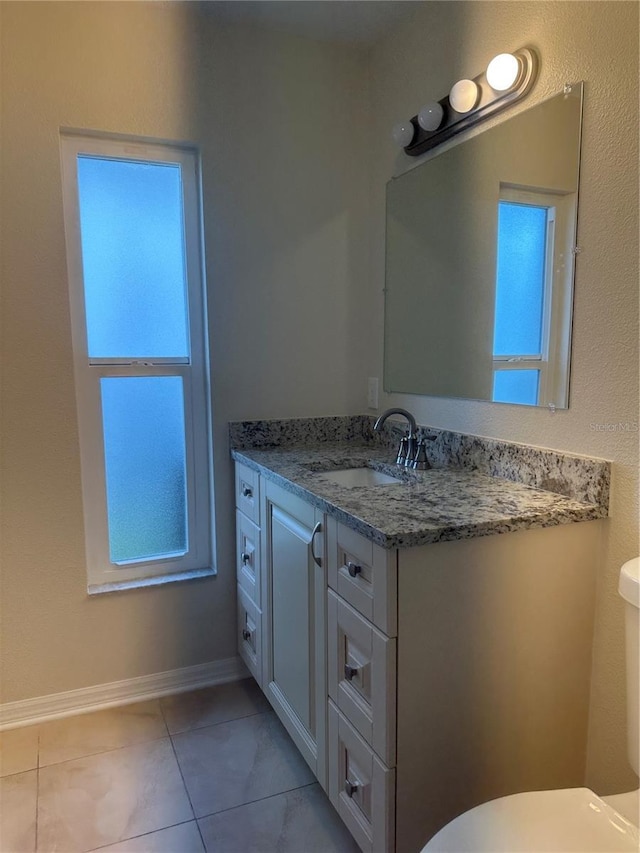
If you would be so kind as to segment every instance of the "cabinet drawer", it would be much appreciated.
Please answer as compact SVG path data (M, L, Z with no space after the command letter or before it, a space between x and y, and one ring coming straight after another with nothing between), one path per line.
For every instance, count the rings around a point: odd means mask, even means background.
M240 463L236 463L235 470L236 507L243 512L245 516L255 523L259 525L259 474L255 471Z
M390 853L394 848L395 824L395 770L385 766L329 699L328 708L329 775L329 797L340 816L363 851L367 853Z
M329 586L383 632L392 637L397 636L397 551L384 549L332 518L327 523L328 559L327 565Z
M250 599L239 585L237 591L237 613L238 651L256 681L262 686L262 638L261 611Z
M260 573L260 529L241 512L237 509L236 514L236 568L238 584L259 608L261 604Z
M396 640L388 638L330 590L328 594L328 690L330 697L354 727L388 766L395 766L396 716Z

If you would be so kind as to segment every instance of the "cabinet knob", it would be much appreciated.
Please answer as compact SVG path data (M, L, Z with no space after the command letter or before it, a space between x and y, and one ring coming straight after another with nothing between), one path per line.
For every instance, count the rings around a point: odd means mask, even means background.
M242 636L243 640L248 641L251 639L251 631L249 631L246 627L242 632Z
M253 496L253 492L251 488L247 486L243 486L242 489L242 496L246 498L250 498Z
M358 564L351 561L348 561L347 565L347 569L351 577L355 578L362 571L362 567Z
M251 563L251 559L250 555L246 552L242 552L241 555L241 561L244 566L248 565Z
M352 798L358 789L359 785L355 782L351 782L348 778L347 780L346 778L344 786L345 791L348 797Z
M344 670L344 674L346 679L350 681L358 674L358 669L351 666L345 663Z

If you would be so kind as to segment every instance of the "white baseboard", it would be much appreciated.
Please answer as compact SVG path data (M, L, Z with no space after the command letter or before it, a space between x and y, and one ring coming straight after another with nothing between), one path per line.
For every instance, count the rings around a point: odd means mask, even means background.
M95 711L204 687L233 681L248 677L249 673L241 659L236 657L124 680L18 701L0 704L0 730L9 729L88 712Z

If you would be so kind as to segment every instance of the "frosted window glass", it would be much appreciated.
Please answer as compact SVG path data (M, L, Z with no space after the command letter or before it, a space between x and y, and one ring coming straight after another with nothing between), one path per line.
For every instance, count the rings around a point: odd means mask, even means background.
M89 356L96 358L121 357L188 357L187 309L183 249L183 215L180 165L158 164L80 156L77 160L81 237Z
M185 433L182 377L172 376L148 377L110 377L100 379L103 418L110 558L113 563L182 554L187 551Z
M493 401L499 402L538 405L539 370L526 369L528 370L499 370L494 372Z
M494 355L536 355L541 353L547 219L547 208L504 202L498 202L498 236L494 348Z

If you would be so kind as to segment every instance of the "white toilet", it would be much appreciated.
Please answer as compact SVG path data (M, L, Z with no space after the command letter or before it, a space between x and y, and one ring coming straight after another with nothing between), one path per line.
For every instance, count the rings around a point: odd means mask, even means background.
M424 847L422 853L538 853L638 853L640 847L639 816L640 790L601 798L587 788L568 789L519 793L487 802L464 813L445 826ZM626 642L628 756L634 772L639 773L640 686L639 682L640 598L640 557L623 564L620 575L619 591L625 602Z

